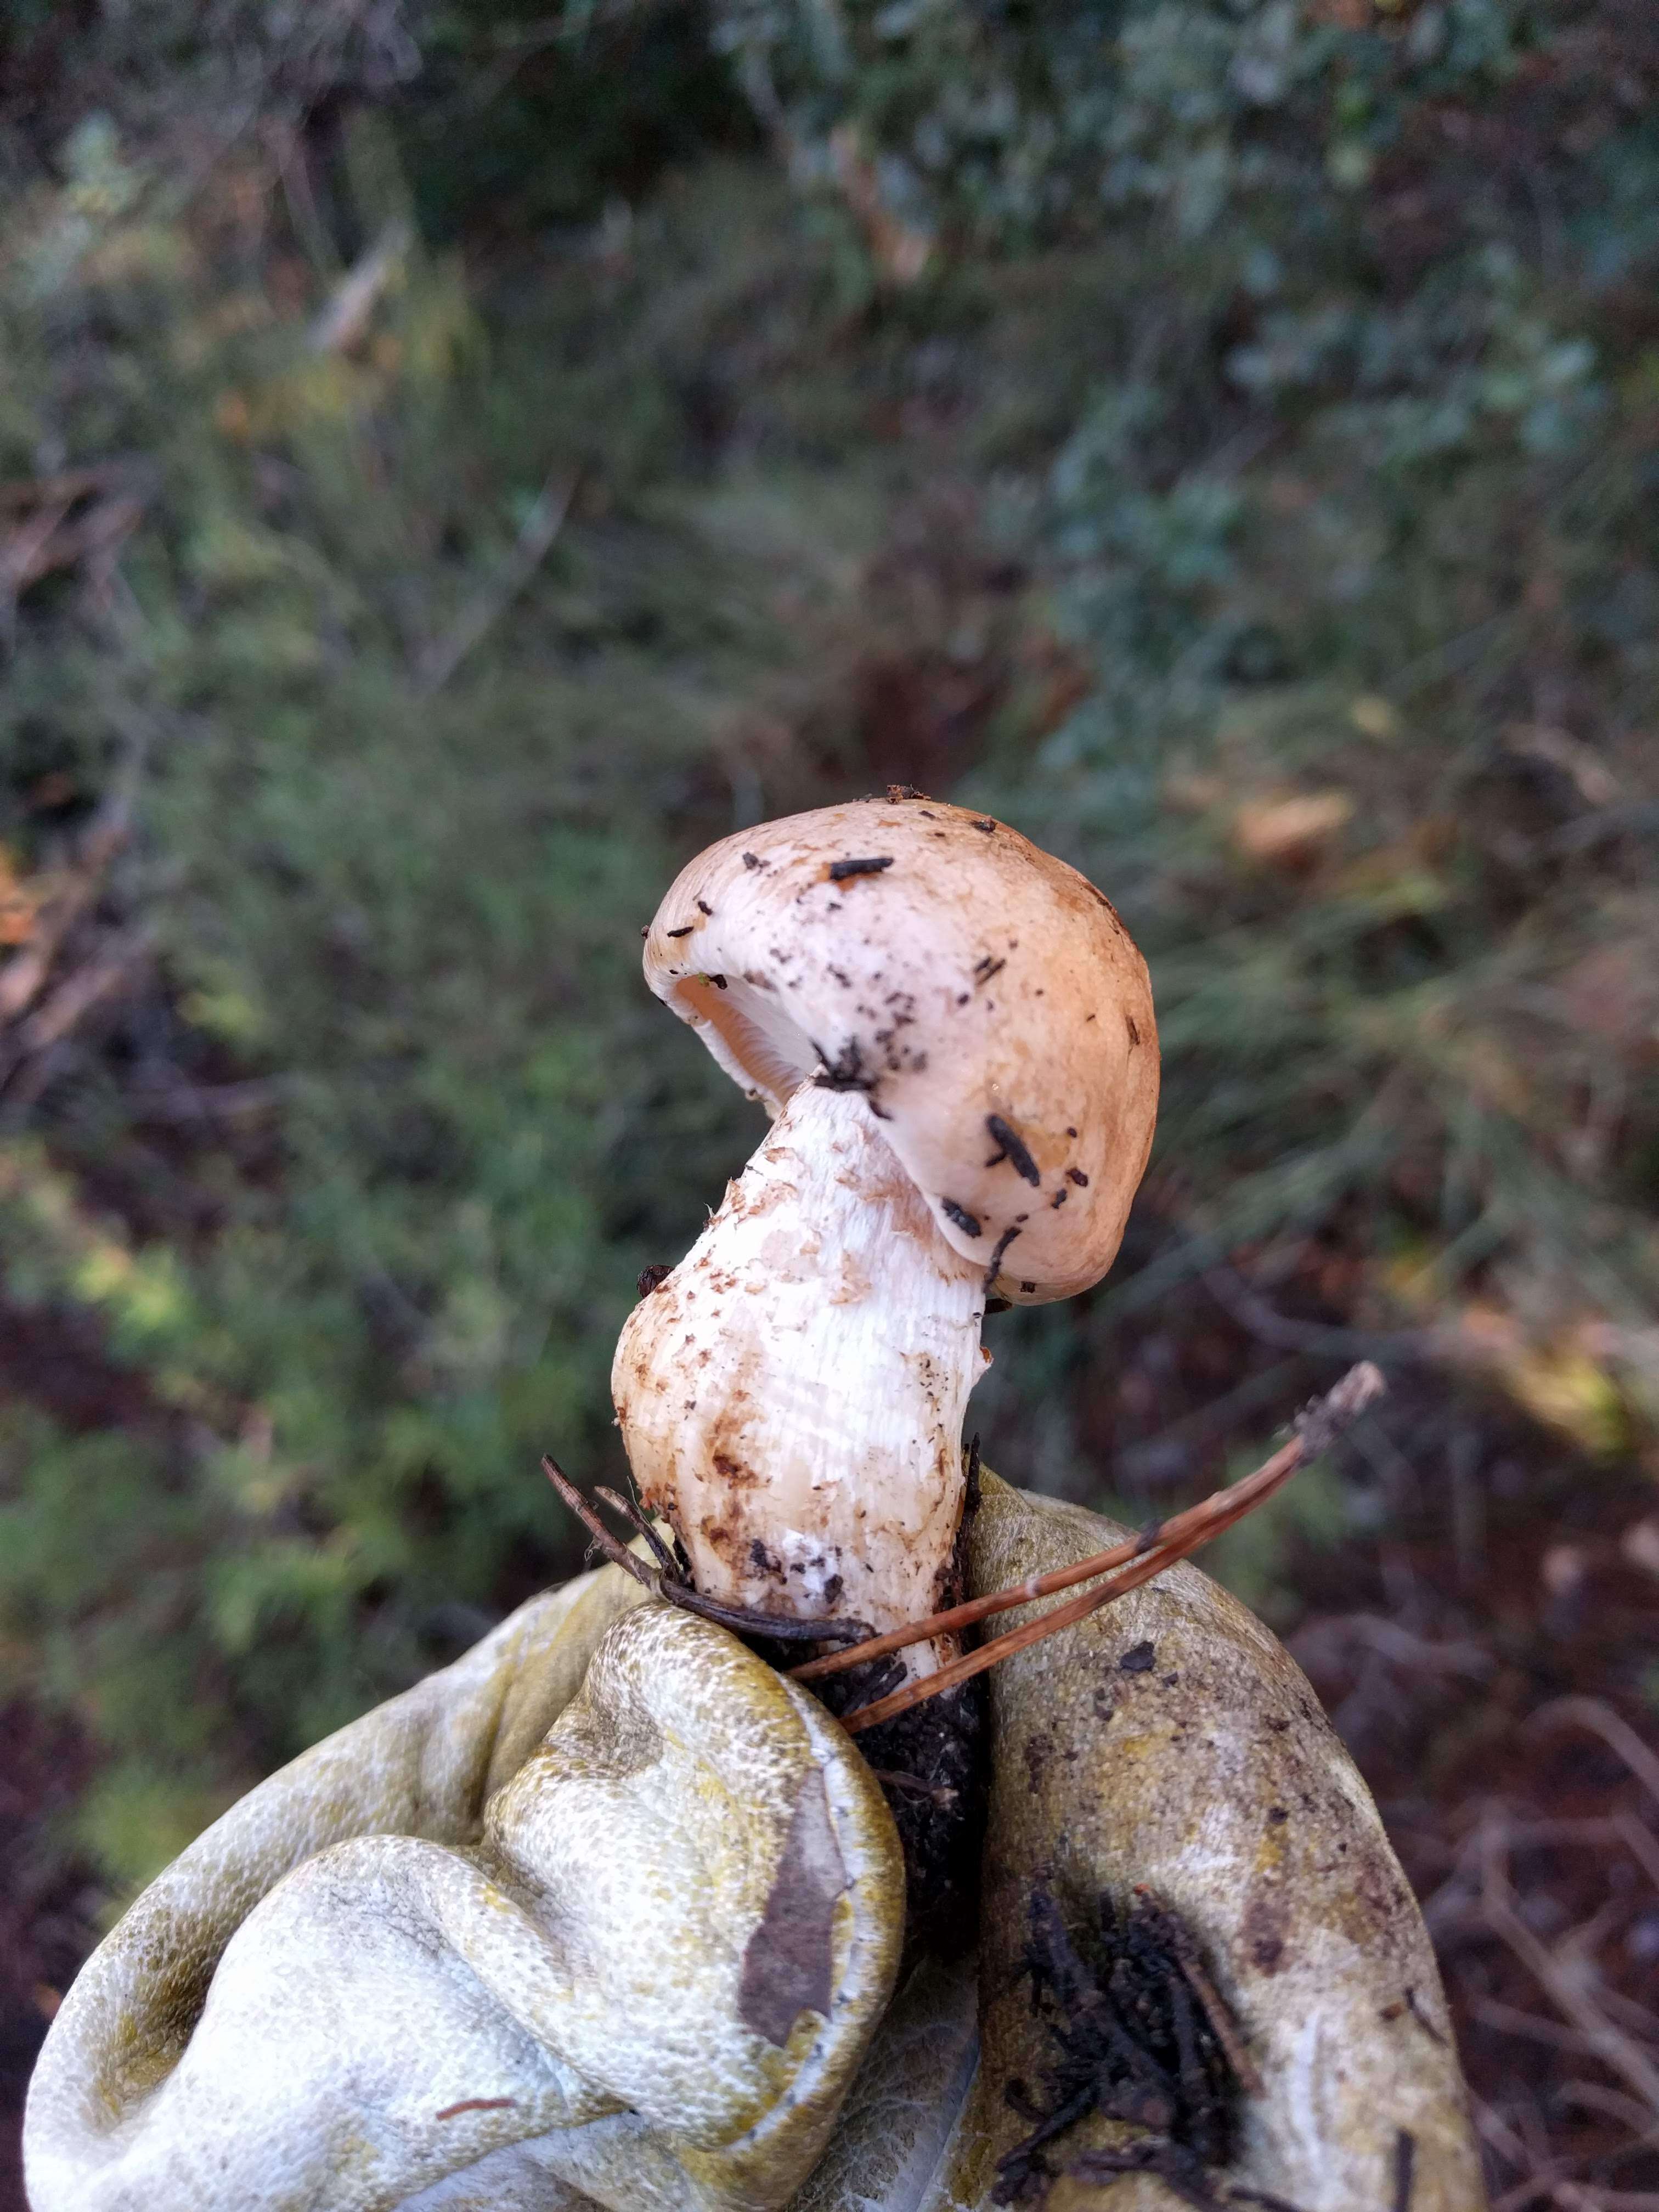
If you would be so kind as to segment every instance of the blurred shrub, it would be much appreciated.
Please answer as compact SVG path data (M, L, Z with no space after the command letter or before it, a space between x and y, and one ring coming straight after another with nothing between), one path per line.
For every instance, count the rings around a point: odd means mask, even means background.
M853 138L879 167L884 191L916 220L960 240L1012 244L1115 228L1150 208L1163 210L1186 240L1249 222L1261 210L1276 229L1288 215L1312 239L1340 221L1339 194L1360 188L1427 102L1500 88L1511 78L1548 17L1516 0L1465 0L1375 9L1365 0L1330 0L1304 9L1287 0L1067 0L1043 8L953 5L951 0L716 0L716 43L734 55L751 102L806 167L835 167L836 134Z
M63 1389L58 1423L7 1412L0 1578L12 1669L75 1698L118 1759L92 1808L92 1841L127 1875L177 1838L157 1790L197 1809L455 1647L556 1569L568 1534L535 1467L548 1447L592 1465L609 1445L608 1361L641 1265L682 1249L741 1148L742 1103L644 994L632 949L685 840L730 827L732 799L713 747L732 663L757 666L756 601L788 576L788 549L752 551L729 511L677 505L658 488L681 420L650 348L619 362L608 332L655 316L667 346L725 299L686 254L723 204L720 181L632 276L573 252L517 326L483 327L452 262L428 258L386 205L388 267L362 329L326 344L340 306L280 230L281 204L256 161L226 170L185 220L95 122L71 142L64 185L40 188L10 237L0 295L10 360L0 477L34 484L141 460L118 565L70 564L29 592L0 707L8 848L26 885L73 875L90 825L118 798L136 828L95 893L110 934L142 929L149 972L97 1024L12 1067L0 1218L13 1320L92 1310L106 1322L104 1358L143 1383L118 1433L88 1412L95 1376ZM571 519L527 579L520 556L568 501ZM383 141L353 150L365 173L398 174Z
M935 220L1009 228L1041 204L1105 230L1091 343L1096 393L1013 526L1048 544L1060 622L1094 668L1089 700L1036 754L1008 758L971 787L1109 885L1152 960L1167 1070L1157 1188L1169 1233L1085 1317L1029 1323L1101 1351L1113 1321L1243 1253L1269 1286L1343 1255L1342 1306L1375 1328L1425 1320L1588 1452L1617 1452L1656 1410L1649 1327L1656 1294L1656 999L1641 981L1658 916L1655 487L1659 471L1650 315L1632 279L1656 252L1622 180L1659 174L1653 103L1659 43L1622 9L1551 10L1480 5L1411 10L1149 6L979 18L922 9L860 15L866 61L841 83L860 129L933 179ZM974 72L1077 88L1079 40L1097 61L1041 156L1050 198L1015 189L1007 149L1039 144L1015 121L997 159L917 119L962 105ZM906 55L933 88L934 105L883 104Z

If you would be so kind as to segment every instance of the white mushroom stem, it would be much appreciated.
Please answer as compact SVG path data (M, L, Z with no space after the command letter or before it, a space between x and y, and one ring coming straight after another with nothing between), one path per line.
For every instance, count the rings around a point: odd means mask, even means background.
M611 1382L625 1448L645 1502L678 1530L698 1590L720 1601L808 1620L853 1616L881 1632L939 1609L961 1519L964 1482L961 1443L966 1397L989 1358L979 1346L986 1273L947 1245L862 1095L807 1085L798 1089L684 1261L634 1310L620 1339ZM945 1638L905 1653L911 1674L930 1674L956 1647Z

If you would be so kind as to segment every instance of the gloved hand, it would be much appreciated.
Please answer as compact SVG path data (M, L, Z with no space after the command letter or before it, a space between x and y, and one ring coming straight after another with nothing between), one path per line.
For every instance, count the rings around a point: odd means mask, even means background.
M375 2212L419 2205L770 2212L817 2160L891 1990L902 1933L903 1870L892 1822L870 1771L823 1710L721 1630L662 1605L635 1606L635 1587L611 1568L526 1606L463 1660L304 1755L219 1820L146 1892L76 1980L44 2049L27 2113L27 2179L35 2212Z
M1237 2100L1232 2154L1202 2180L1214 2205L1293 2212L1480 2212L1486 2202L1444 1999L1427 1932L1367 1790L1296 1663L1252 1613L1191 1565L1181 1564L1076 1626L989 1668L991 1779L976 1976L928 1966L901 1990L849 2097L841 2128L791 2212L991 2212L1000 2161L1032 2129L1006 2094L1014 2083L1038 2101L1060 2054L1032 1997L1033 1901L1041 1893L1080 1931L1105 1893L1121 1912L1140 1886L1180 1917L1192 1934L1253 2084ZM1133 1533L1074 1506L1021 1492L987 1474L969 1535L969 1591L1003 1589L1089 1556ZM1152 2172L1074 2175L1091 2152L1145 2146L1148 2131L1094 2114L1054 2142L1043 2212L1187 2212L1197 2202ZM1010 1633L1041 1608L1002 1613L992 1626Z
M30 2095L25 2159L34 2212L986 2212L1005 2156L1030 2129L1006 2099L1012 2080L1039 2090L1055 2053L1026 1970L1037 1893L1075 1924L1143 1884L1185 1919L1253 2073L1218 2191L1253 2188L1305 2212L1476 2212L1485 2200L1428 1937L1368 1796L1299 1672L1269 1633L1194 1568L1181 1565L1115 1605L990 1670L992 1785L978 1962L921 1963L891 2002L904 1881L890 1816L854 1745L814 1703L717 1628L652 1602L611 1568L532 1601L464 1659L314 1749L233 1808L148 1890L82 1973L52 2027ZM1081 1510L1024 1495L987 1476L970 1540L970 1588L997 1589L1095 1552L1124 1533ZM1145 2134L1094 2114L1054 2143L1048 2212L1170 2212L1190 2202L1154 2173L1078 2179L1065 2168Z

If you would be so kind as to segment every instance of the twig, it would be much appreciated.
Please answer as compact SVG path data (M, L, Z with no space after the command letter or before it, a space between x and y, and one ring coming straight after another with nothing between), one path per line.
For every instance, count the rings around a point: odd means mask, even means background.
M1308 1672L1333 1671L1344 1656L1343 1646L1357 1643L1407 1671L1428 1674L1454 1674L1480 1680L1492 1674L1496 1662L1485 1647L1469 1641L1431 1642L1384 1616L1358 1613L1328 1616L1310 1622L1293 1638L1293 1655Z
M1116 1473L1132 1487L1148 1472L1153 1479L1163 1480L1159 1471L1168 1466L1171 1453L1184 1454L1186 1449L1235 1429L1242 1419L1255 1413L1261 1406L1281 1401L1286 1390L1300 1380L1304 1362L1295 1356L1246 1376L1240 1384L1193 1412L1180 1416L1118 1453L1114 1463Z
M1615 2119L1636 2132L1639 2140L1626 2148L1626 2153L1648 2148L1659 2139L1659 2132L1649 2126L1649 2117L1637 2100L1595 2082L1572 2081L1564 2083L1555 2094L1557 2101L1578 2106Z
M895 1651L1121 1569L1118 1580L1092 1590L884 1698L843 1717L842 1725L855 1733L957 1684L1077 1621L1152 1578L1264 1503L1299 1467L1324 1449L1386 1387L1377 1369L1363 1362L1298 1417L1297 1434L1261 1467L1240 1482L1144 1533L1079 1562L951 1609L793 1670L797 1679L812 1679Z
M842 1725L853 1735L876 1725L978 1674L988 1668L1075 1624L1152 1578L1207 1538L1195 1535L1183 1550L1170 1549L1156 1552L1103 1589L1091 1590L973 1652L949 1662L925 1678L913 1679L897 1691L842 1717ZM1219 1522L1206 1534L1215 1534L1231 1522Z
M1547 853L1571 853L1584 850L1607 839L1627 834L1646 831L1659 824L1659 803L1650 801L1602 808L1561 828L1542 842Z
M1470 2108L1475 2128L1482 2141L1514 2166L1520 2167L1533 2163L1528 2147L1494 2108L1471 2094Z
M161 1086L136 1088L131 1106L135 1121L142 1124L206 1123L216 1119L233 1120L268 1110L281 1103L285 1086L279 1079L258 1078L214 1085L193 1085L184 1079Z
M550 475L524 520L515 544L499 577L473 598L446 638L436 641L423 656L419 675L420 688L428 697L441 689L522 589L550 550L564 525L580 477L580 470L562 477L556 471Z
M362 341L377 303L395 279L412 245L414 234L408 222L399 218L388 224L373 247L341 279L314 322L307 340L314 353L349 353Z
M142 927L110 939L94 958L88 960L67 977L19 1030L21 1053L26 1056L43 1051L64 1037L100 1000L109 995L148 955L150 949L150 934Z
M1199 1279L1224 1310L1257 1340L1274 1348L1304 1352L1334 1354L1370 1353L1394 1358L1431 1360L1446 1350L1445 1332L1431 1328L1391 1331L1367 1331L1301 1321L1277 1310L1230 1267L1218 1265L1203 1272Z
M46 558L46 549L70 511L70 502L66 500L40 506L30 520L20 524L9 533L0 550L0 588L3 588L9 610L14 605L17 594L28 583L48 571L53 564Z
M81 498L100 490L125 471L118 461L63 471L47 477L0 483L0 511L53 506L67 507Z
M543 1470L568 1508L576 1516L606 1559L655 1595L660 1595L660 1577L645 1565L629 1548L618 1543L550 1455L544 1455L541 1463Z
M55 884L38 912L31 939L0 964L0 1029L18 1019L40 994L58 952L71 931L98 901L110 863L123 848L129 835L133 785L142 760L142 746L135 746L122 772L83 834L74 864Z
M1645 1870L1656 1888L1659 1890L1659 1839L1631 1813L1617 1813L1603 1818L1510 1822L1507 1837L1512 1847L1555 1844L1576 1844L1589 1847L1611 1842L1621 1844Z
M1595 2049L1589 2038L1577 2031L1489 1997L1472 1995L1467 2001L1470 2017L1495 2031L1580 2056L1595 2056Z
M1522 1919L1504 1863L1507 1843L1503 1820L1488 1819L1482 1829L1482 1879L1480 1898L1484 1922L1527 1968L1564 2017L1583 2036L1589 2048L1659 2118L1659 2067L1634 2039L1616 2027L1577 1984Z
M1259 2098L1266 2093L1261 2075L1243 2041L1230 2009L1217 1990L1185 1923L1175 1913L1165 1913L1161 1928L1199 2001L1208 2024L1244 2094ZM1136 1896L1151 1895L1144 1886L1137 1885Z
M630 1499L605 1486L595 1485L595 1494L623 1516L646 1540L663 1572L678 1578L678 1570L672 1553L657 1533L649 1517Z
M3 1121L11 1127L29 1112L75 1056L71 1036L84 1018L101 1003L131 988L132 979L146 971L151 948L150 933L141 927L109 941L102 950L69 975L46 1002L0 1040L0 1091L4 1091Z
M1575 1722L1599 1735L1659 1804L1659 1759L1627 1722L1602 1700L1585 1696L1567 1696L1549 1702L1531 1714L1524 1725L1528 1730Z
M27 586L52 571L87 560L93 568L94 583L107 579L120 544L143 518L151 471L118 459L38 479L0 483L0 513L23 518L9 526L0 541L0 635L9 646L15 629L18 597ZM94 502L71 520L75 509L88 498Z
M930 1784L921 1778L904 1771L872 1768L872 1771L878 1781L902 1793L928 1800L942 1808L947 1808L956 1802L959 1792L946 1786Z
M1529 2178L1493 2201L1490 2212L1524 2212L1524 2209L1547 2197L1553 2198L1556 2183L1567 2174L1571 2160L1559 2159L1540 2169Z

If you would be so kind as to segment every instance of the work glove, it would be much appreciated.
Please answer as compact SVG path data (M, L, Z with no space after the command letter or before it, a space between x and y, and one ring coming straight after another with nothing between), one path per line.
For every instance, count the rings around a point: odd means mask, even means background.
M991 2212L997 2203L1042 2203L1044 2212L1188 2212L1196 2205L1249 2212L1480 2212L1486 2203L1447 2008L1426 1929L1369 1793L1297 1664L1253 1614L1194 1566L1181 1563L1087 1619L988 1669L991 1769L976 1962L921 1966L890 2008L826 2154L791 2212ZM1133 2161L1158 2148L1159 2130L1093 2110L1042 2149L1035 2174L1018 2154L1065 2062L1055 2026L1077 2038L1078 2018L1037 1999L1058 1917L1086 1956L1104 1899L1122 1930L1173 1921L1237 2059L1224 2158L1210 2166L1178 2151L1137 2171ZM1078 1507L1014 1490L988 1474L969 1536L969 1592L1008 1589L1121 1542L1133 1533ZM1045 1609L1040 1603L999 1615L990 1626L1009 1634Z
M813 1699L716 1626L654 1601L611 1567L530 1601L464 1658L305 1754L233 1808L146 1891L81 1973L49 2033L30 2094L24 2148L32 2212L975 2212L1045 2197L1048 2212L1149 2212L1272 2199L1308 2212L1476 2212L1484 2203L1445 2008L1425 1931L1368 1795L1293 1662L1246 1610L1184 1564L1079 1624L989 1669L991 1784L977 1952L916 1960L898 1988L905 1875L891 1817L855 1744ZM1232 2059L1207 2166L1166 2143L1170 2114L1124 2118L1108 2093L1033 2156L1020 2148L1071 2081L1054 1972L1150 1913L1190 1952ZM1121 1539L1111 1522L985 1478L968 1552L974 1592L1017 1584ZM1003 1633L1041 1607L999 1616Z

